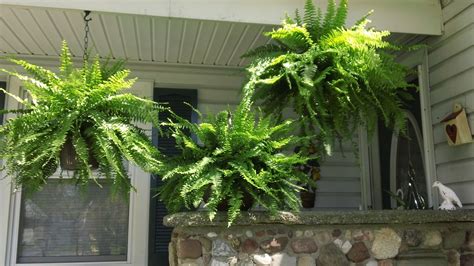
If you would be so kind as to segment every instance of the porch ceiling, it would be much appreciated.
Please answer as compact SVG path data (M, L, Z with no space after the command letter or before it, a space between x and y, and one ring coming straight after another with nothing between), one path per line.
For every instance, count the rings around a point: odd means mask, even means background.
M93 54L98 54L102 57L125 58L130 62L151 62L181 65L212 66L228 68L241 68L249 62L240 58L244 52L267 42L268 38L264 37L261 33L271 30L274 26L258 24L176 18L155 17L149 16L99 12L92 12L90 26L90 45ZM83 14L81 10L44 8L0 5L0 52L4 54L17 54L21 56L31 56L58 57L62 39L67 41L74 56L78 58L82 58L84 29Z
M113 59L125 58L130 63L141 63L162 64L178 66L205 67L235 70L244 68L249 63L249 59L242 59L241 55L253 48L269 42L268 38L263 36L263 32L270 31L275 25L222 21L203 20L184 18L177 18L102 12L95 11L91 13L92 20L90 24L90 46L92 54L97 54L104 58L109 57ZM21 57L47 58L54 59L59 55L62 40L66 40L74 57L81 60L83 52L84 22L82 10L69 9L45 8L29 6L14 6L0 4L0 54L15 54ZM416 40L424 36L404 33L395 33L390 36L391 40L400 43Z
M3 4L30 6L111 12L128 14L183 18L222 21L251 23L272 25L279 24L285 13L292 12L297 8L302 9L306 0L132 0L39 0L1 0ZM357 20L371 10L375 11L371 18L375 27L393 32L417 34L440 35L442 31L441 0L350 0L349 5L348 23L352 25ZM327 0L313 0L315 4L325 10Z

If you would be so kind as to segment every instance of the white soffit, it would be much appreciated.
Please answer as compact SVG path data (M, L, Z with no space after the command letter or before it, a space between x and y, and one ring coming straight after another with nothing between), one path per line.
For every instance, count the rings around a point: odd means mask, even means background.
M248 50L266 43L270 40L261 33L272 30L273 26L258 24L162 17L99 12L91 12L89 47L92 54L98 54L104 58L125 58L129 63L138 62L163 63L174 65L206 66L224 68L241 68L249 63L248 59L242 59L241 55ZM58 57L62 40L66 40L74 57L81 58L83 53L83 45L84 29L83 12L79 10L0 5L0 53L28 56Z
M238 70L248 65L249 59L242 59L241 55L250 49L263 45L270 40L262 34L277 26L264 24L162 17L93 11L91 15L92 19L90 23L90 42L91 54L99 54L102 58L127 59L129 65L135 63L141 64L145 63L154 65L161 64L180 67L185 66L218 69ZM49 59L56 60L60 52L61 41L66 39L74 57L81 60L83 52L84 23L82 10L3 5L0 4L0 54L15 55L29 59ZM400 42L404 38L412 38L417 35L396 33L391 36L392 41Z
M302 9L304 5L304 0L132 0L26 0L1 0L2 4L86 10L166 17L207 20L250 23L272 25L278 25L286 12L292 13L297 8ZM349 5L348 23L351 24L372 9L375 11L371 18L375 27L393 32L417 34L438 35L442 34L442 21L440 0L350 0ZM319 0L315 3L325 10L326 0Z

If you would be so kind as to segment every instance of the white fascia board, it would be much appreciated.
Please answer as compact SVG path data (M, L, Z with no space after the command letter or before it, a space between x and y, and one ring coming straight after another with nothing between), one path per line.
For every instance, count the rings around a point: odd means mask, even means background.
M1 0L0 3L10 5L16 5L86 10L141 15L145 15L219 21L241 22L274 25L279 24L286 12L293 13L296 8L302 9L304 5L304 0L135 0L66 0ZM373 27L393 32L417 34L436 35L442 34L442 19L441 6L439 0L352 0L349 4L348 24L350 25L371 10L375 11L371 18ZM316 4L325 10L326 6L326 0L318 0Z

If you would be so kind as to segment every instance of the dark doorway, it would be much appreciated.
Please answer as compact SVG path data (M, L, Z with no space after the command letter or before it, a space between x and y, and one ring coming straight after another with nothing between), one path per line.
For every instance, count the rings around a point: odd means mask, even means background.
M425 168L425 162L423 144L423 137L421 127L422 123L421 112L420 95L418 91L413 89L409 91L413 99L405 106L407 121L407 128L405 134L399 134L392 129L385 127L383 123L379 123L378 130L382 193L382 205L383 209L389 209L398 207L395 201L390 195L388 191L395 193L399 188L404 194L407 190L410 167L410 163L415 174L416 187L426 201L428 201ZM418 85L418 78L414 78L409 82Z

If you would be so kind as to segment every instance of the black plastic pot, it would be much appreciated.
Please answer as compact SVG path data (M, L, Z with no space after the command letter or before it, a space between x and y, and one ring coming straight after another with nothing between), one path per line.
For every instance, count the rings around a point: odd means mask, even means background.
M77 170L79 169L79 165L76 151L72 142L72 138L68 137L61 151L60 156L60 165L63 170L67 170L72 171ZM94 156L90 153L89 154L89 166L93 169L97 169L98 167L98 163Z
M240 208L241 211L247 211L253 206L254 200L250 194L246 192L244 192L243 197L243 202ZM230 208L229 207L228 199L223 199L217 206L217 210L220 211L226 211ZM206 191L203 197L203 202L207 203L209 199L211 191L211 190L210 186Z
M303 191L300 192L300 196L303 208L313 208L315 205L315 200L316 194L315 192L303 190Z
M249 193L244 193L243 202L240 208L241 211L248 211L252 206L254 202L253 198L252 197ZM228 200L226 199L225 199L219 203L217 207L217 210L220 211L227 211L229 208Z

